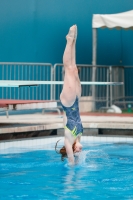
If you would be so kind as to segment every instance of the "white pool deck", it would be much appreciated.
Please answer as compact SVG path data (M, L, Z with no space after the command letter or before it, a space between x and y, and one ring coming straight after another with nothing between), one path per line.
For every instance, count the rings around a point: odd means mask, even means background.
M46 114L42 115L41 113L38 113L34 114L30 114L16 115L12 115L8 118L5 116L0 116L0 134L9 133L21 132L36 131L47 130L58 129L63 128L63 117L62 115L52 114ZM119 116L102 116L104 115L99 116L95 116L88 114L90 115L81 115L81 118L83 125L84 128L99 129L99 128L112 129L122 129L133 130L133 117L132 115L124 116L123 115Z
M36 114L14 115L10 115L9 119L5 116L0 116L0 134L24 132L33 131L38 131L55 129L59 129L63 128L63 117L62 115L52 114L46 114L42 115L41 113L36 113ZM48 150L54 150L55 145L57 141L57 140L61 139L63 145L64 137L58 135L56 136L50 136L40 137L26 138L11 140L1 140L0 143L0 154L11 153L21 153L21 152L45 149ZM83 123L83 127L85 128L96 129L102 128L109 129L118 129L133 130L133 117L132 115L126 116L120 115L122 116L105 116L101 115L97 116L93 116L89 114L90 115L81 115L81 119ZM115 143L132 143L133 145L133 137L132 135L128 136L128 135L124 136L114 135L92 135L84 136L83 134L82 138L82 142L87 142L88 144L99 143L99 142L108 143L112 142Z

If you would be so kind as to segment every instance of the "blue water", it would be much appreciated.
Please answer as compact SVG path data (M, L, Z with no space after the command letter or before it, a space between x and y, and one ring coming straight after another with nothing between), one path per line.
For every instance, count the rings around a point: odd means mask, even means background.
M46 200L53 199L51 200L57 199L61 200L68 199L84 199L82 200L95 199L99 200L102 199L126 199L130 200L133 199L133 144L92 144L88 145L84 143L84 147L82 152L80 155L76 165L74 167L70 167L67 162L67 160L64 162L60 161L60 156L53 151L42 150L23 153L13 154L4 154L0 155L0 199L5 200L19 199L17 200L25 199Z

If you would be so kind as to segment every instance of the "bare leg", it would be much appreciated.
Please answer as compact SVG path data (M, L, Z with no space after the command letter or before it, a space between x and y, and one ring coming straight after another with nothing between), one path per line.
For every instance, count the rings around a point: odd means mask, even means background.
M68 34L66 38L67 40L67 42L63 57L63 62L65 70L64 83L62 92L60 96L61 101L64 105L69 107L70 106L73 104L76 98L76 84L75 69L75 65L73 65L73 59L72 54L73 46L75 38L76 25L75 27L75 25L71 27Z
M72 56L71 61L72 59L72 65L76 67L74 68L78 68L76 66L76 46L77 32L77 27L76 25L75 32L75 39L73 40L72 47Z
M76 97L77 95L79 99L81 95L81 85L78 73L78 70L76 65L76 37L75 40L73 41L72 48L72 65L75 66L75 71L76 85ZM77 38L77 26L76 28L76 36Z

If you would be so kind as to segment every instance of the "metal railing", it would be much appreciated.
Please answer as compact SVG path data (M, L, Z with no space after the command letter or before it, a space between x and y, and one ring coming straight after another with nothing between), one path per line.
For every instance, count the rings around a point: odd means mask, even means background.
M87 85L82 85L82 96L89 96L96 95L92 99L87 101L92 101L95 105L96 111L102 107L106 107L107 108L114 104L126 107L126 104L130 103L133 104L132 100L133 98L133 66L111 66L97 65L97 66L82 64L76 64L79 69L79 76L81 81L92 81L92 70L94 66L96 68L96 72L95 81L112 82L124 82L124 86L119 86L99 85L95 86ZM54 66L50 63L18 63L0 62L0 80L35 80L58 81L62 81L64 72L63 71L63 63L56 63ZM3 87L5 88L0 87L0 98L5 99L30 99L47 100L51 99L59 101L60 93L62 89L62 85L40 85L36 87L7 88Z
M95 90L95 98L89 101L96 102L98 102L98 106L101 101L102 103L104 106L109 107L110 99L109 100L110 92L110 86L106 85L101 86L101 85L96 86L84 85L82 87L82 96L92 96L92 90L96 89ZM92 81L92 68L95 66L82 64L77 64L77 66L79 69L79 77L81 81ZM96 74L96 80L94 81L99 81L109 82L110 80L110 67L108 66L99 65L95 67L97 67ZM62 81L63 79L63 64L57 63L54 66L54 80L57 81ZM60 93L62 89L62 86L54 85L53 95L54 99L58 100L59 98Z
M106 85L102 86L100 85L94 86L86 85L82 86L82 96L92 96L92 94L96 95L91 99L86 101L92 101L95 105L95 110L99 110L102 106L104 108L108 108L113 104L115 104L121 107L127 107L125 106L130 103L129 102L133 105L133 101L130 100L133 99L133 66L107 66L101 65L93 66L91 65L77 64L77 66L80 70L79 76L81 81L92 81L92 68L94 67L96 68L96 72L95 81L112 82L121 82L125 83L122 85L112 86ZM54 79L55 81L59 81L63 80L63 64L57 63L54 66ZM54 85L53 94L54 99L59 100L60 93L62 89L62 86Z
M52 81L53 79L53 67L51 63L27 63L5 62L1 62L0 65L0 80L39 80ZM52 99L53 87L52 85L40 85L36 87L30 87L12 88L8 88L0 87L0 98L5 99L30 99L30 100L34 99L43 100L47 100Z

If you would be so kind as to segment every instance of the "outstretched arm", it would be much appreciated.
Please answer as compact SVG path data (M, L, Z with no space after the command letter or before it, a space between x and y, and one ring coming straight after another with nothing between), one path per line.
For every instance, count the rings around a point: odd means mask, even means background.
M65 136L65 146L68 158L68 160L70 164L70 165L74 165L74 156L71 142L70 142L69 138L66 138Z

